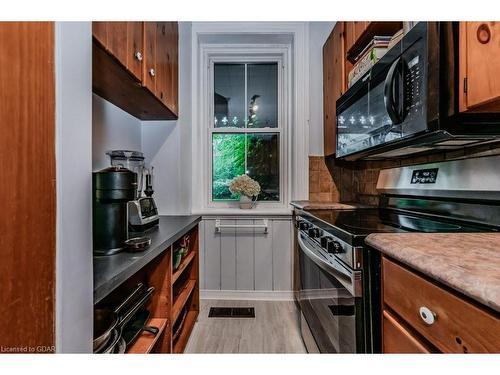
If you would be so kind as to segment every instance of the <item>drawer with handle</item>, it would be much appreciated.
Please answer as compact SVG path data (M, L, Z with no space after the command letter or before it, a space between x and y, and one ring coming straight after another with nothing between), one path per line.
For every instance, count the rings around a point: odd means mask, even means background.
M482 309L453 293L446 290L387 258L383 257L382 266L383 288L383 302L418 332L441 351L451 353L469 353L500 352L500 320L497 314Z

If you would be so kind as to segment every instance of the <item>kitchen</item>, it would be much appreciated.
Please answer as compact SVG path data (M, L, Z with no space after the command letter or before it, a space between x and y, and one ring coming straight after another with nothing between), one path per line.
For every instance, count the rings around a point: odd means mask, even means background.
M487 21L267 21L86 21L72 22L0 22L1 148L5 172L1 193L10 201L2 226L5 263L0 264L2 318L0 326L2 353L216 353L307 354L500 353L499 181L500 144L500 23Z

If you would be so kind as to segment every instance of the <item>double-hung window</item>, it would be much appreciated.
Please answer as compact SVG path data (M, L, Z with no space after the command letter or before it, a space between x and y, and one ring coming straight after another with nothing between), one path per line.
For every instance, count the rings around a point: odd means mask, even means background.
M213 101L209 138L211 146L211 164L210 201L214 204L240 199L238 195L230 192L229 183L236 176L247 174L261 185L261 192L258 197L259 201L279 203L283 201L284 187L284 149L286 145L283 129L282 80L283 69L280 61L253 60L247 61L228 61L220 60L212 61L210 65L212 81L211 90Z

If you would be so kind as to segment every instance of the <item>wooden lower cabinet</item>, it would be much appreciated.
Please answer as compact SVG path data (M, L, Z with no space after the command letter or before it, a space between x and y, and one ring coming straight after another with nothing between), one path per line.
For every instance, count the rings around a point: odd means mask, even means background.
M425 344L424 344L407 330L402 323L397 320L393 315L386 310L383 310L382 330L383 338L382 347L383 353L405 354L410 353L430 353L433 351Z
M447 289L404 266L384 256L382 260L382 289L384 310L392 311L409 327L441 352L448 353L500 353L500 321L499 314L481 307L458 294ZM394 328L390 329L384 326L383 335L383 341L395 342ZM388 325L386 312L384 316L384 324ZM425 347L425 343L419 343ZM387 333L389 337L385 337Z

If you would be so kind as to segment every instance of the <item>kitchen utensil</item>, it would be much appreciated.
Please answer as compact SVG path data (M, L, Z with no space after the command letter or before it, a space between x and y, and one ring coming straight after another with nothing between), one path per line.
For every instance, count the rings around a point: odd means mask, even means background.
M183 253L182 248L178 248L180 249L175 250L173 256L174 257L173 262L174 260L173 269L175 270L178 268L181 262Z
M125 340L121 337L114 349L114 353L117 354L124 354L126 350L127 345L126 344Z
M178 337L179 336L185 321L187 314L188 310L187 306L183 308L182 317L179 319L176 320L178 321L174 324L173 331L172 341L175 341Z
M128 304L131 303L134 298L138 296L140 291L144 288L144 284L139 283L130 295L129 294L120 305L113 310L107 307L96 309L94 311L94 328L93 351L95 352L104 347L109 341L112 332L121 322L120 315Z
M142 295L139 299L128 312L124 315L120 321L120 324L123 328L127 323L141 307L145 305L145 304L150 298L155 289L154 287L149 287L146 291L144 295Z
M149 310L139 310L131 319L123 329L122 336L128 346L134 342L142 331L146 331L156 336L159 332L159 328L151 326L145 326L145 325L149 318L150 314Z
M104 345L96 351L94 351L94 353L99 354L109 354L114 352L116 346L119 342L121 338L121 330L120 328L117 328L113 329L110 336L110 340Z
M131 252L138 252L143 251L148 247L150 246L151 242L151 238L144 236L142 237L137 237L131 238L126 241L125 242L126 247L126 251Z

